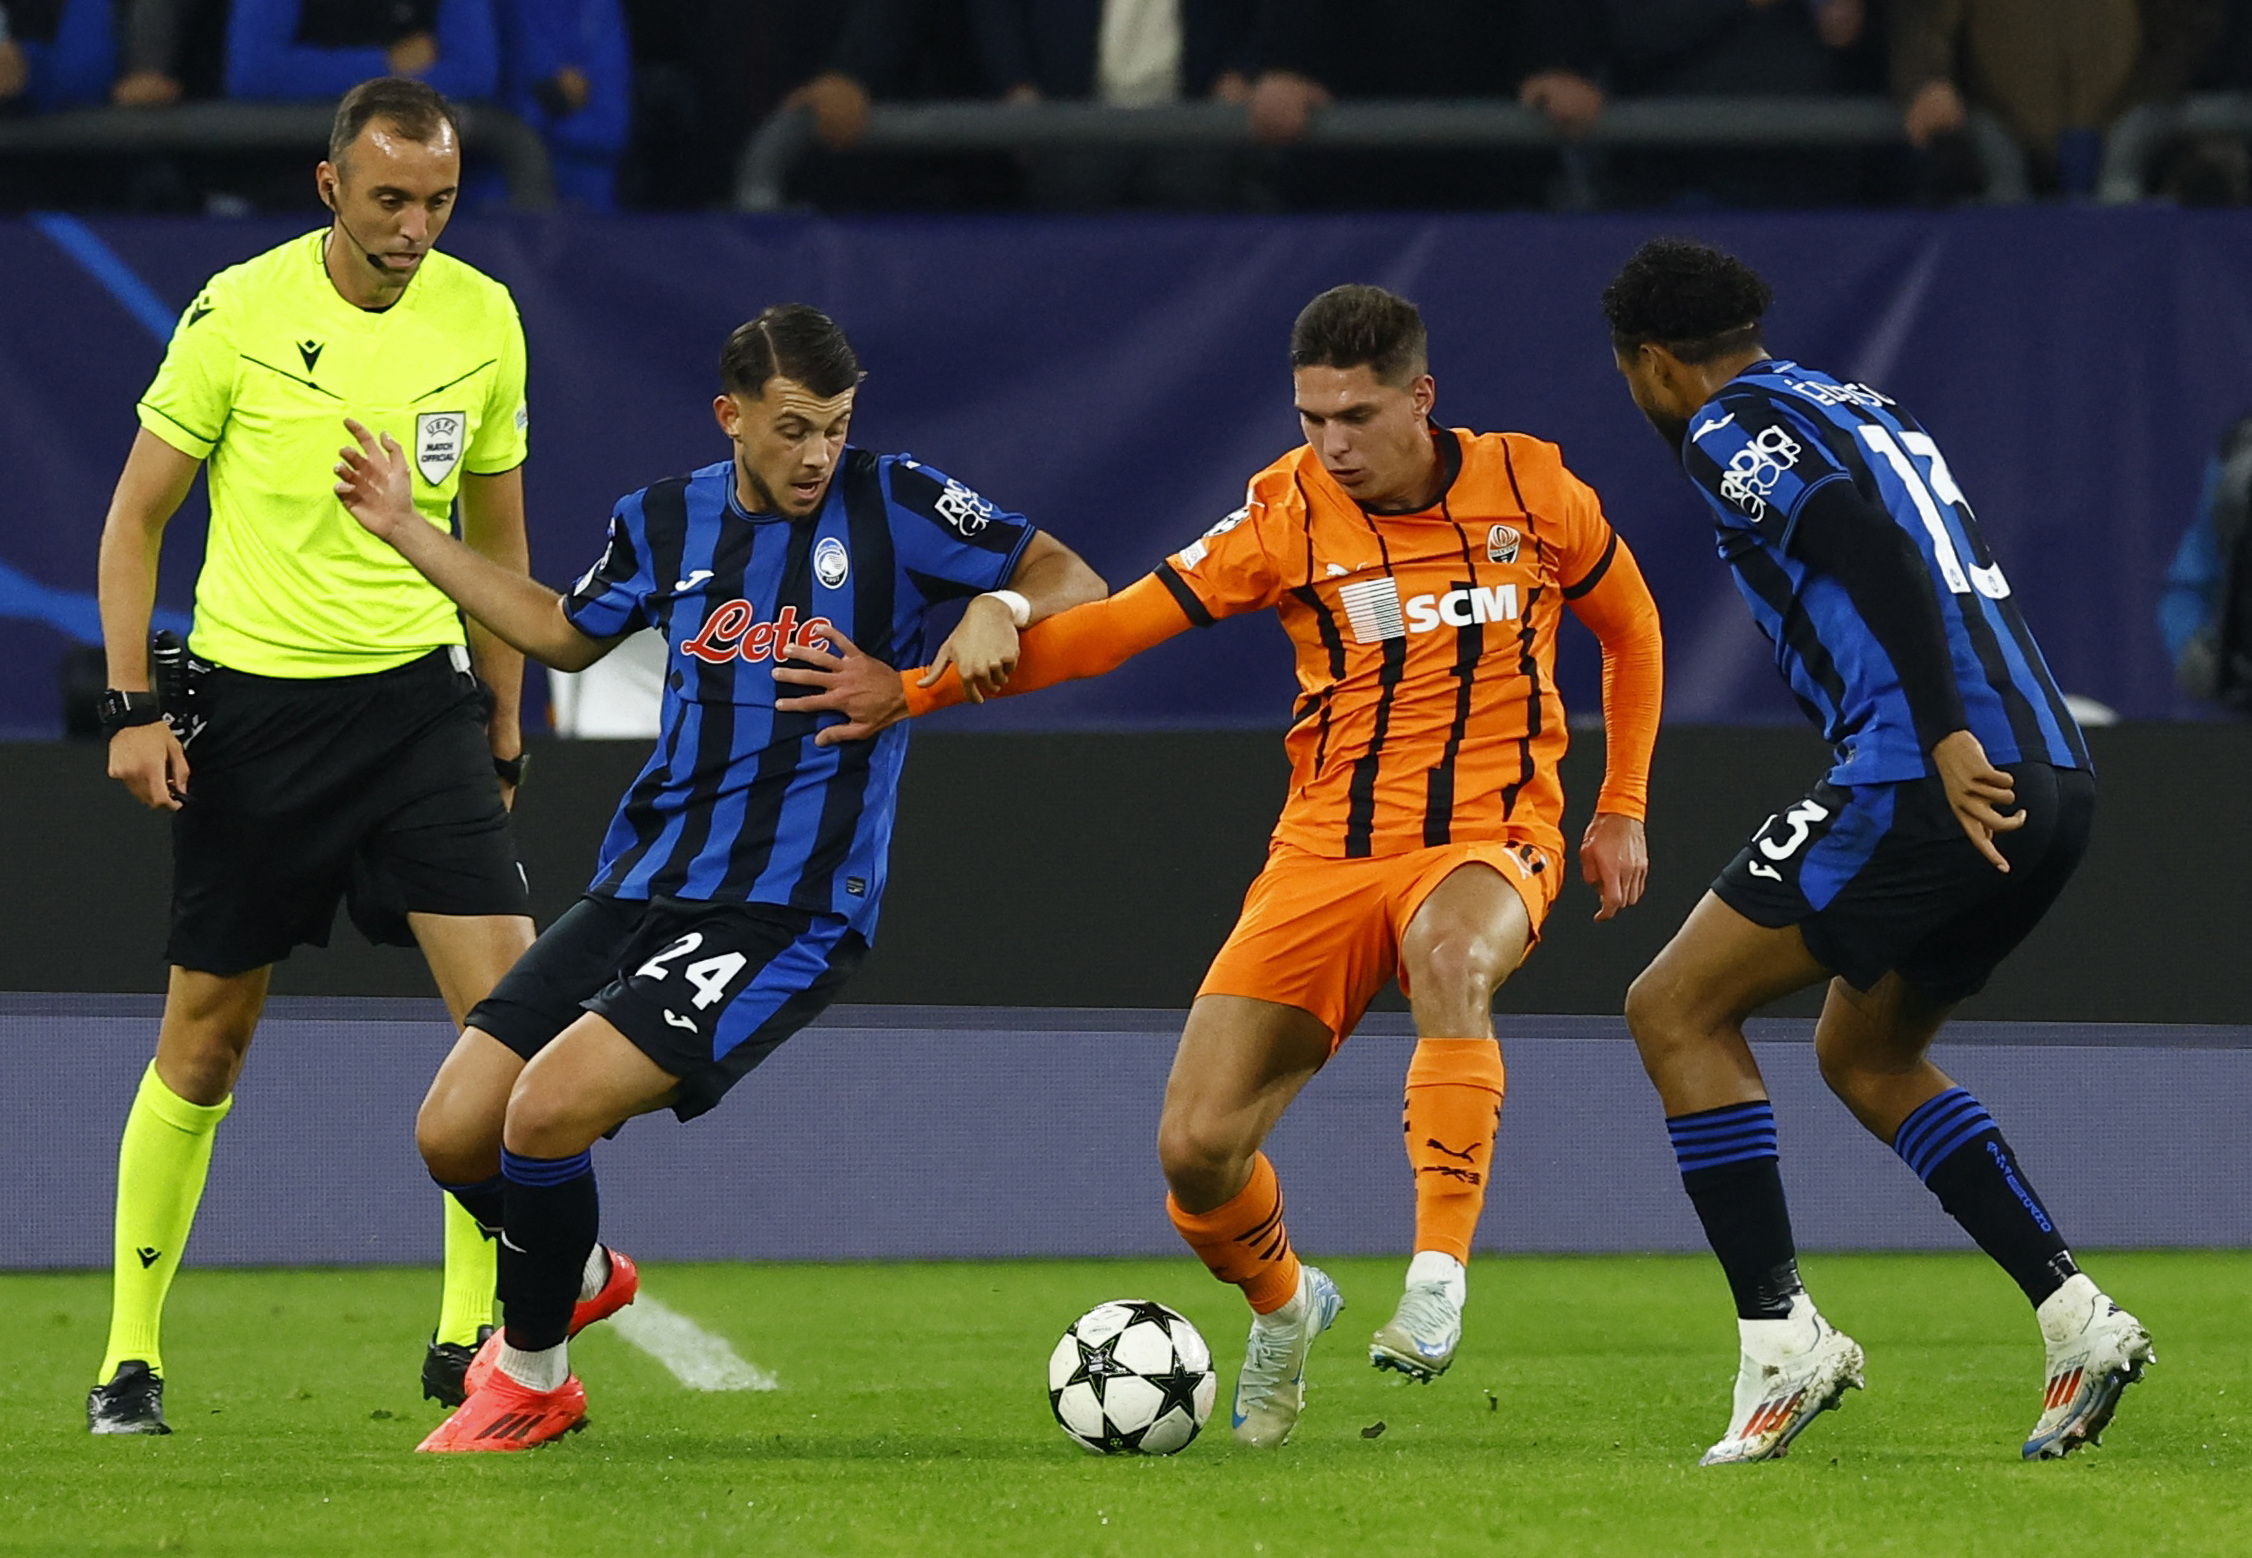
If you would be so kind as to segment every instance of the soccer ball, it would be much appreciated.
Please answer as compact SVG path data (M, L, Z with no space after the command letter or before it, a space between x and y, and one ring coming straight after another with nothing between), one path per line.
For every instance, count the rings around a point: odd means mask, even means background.
M1171 1454L1189 1445L1204 1424L1214 1404L1217 1381L1207 1343L1185 1317L1162 1304L1145 1300L1118 1300L1100 1304L1078 1319L1062 1336L1048 1362L1049 1399L1057 1422L1072 1440L1094 1454Z

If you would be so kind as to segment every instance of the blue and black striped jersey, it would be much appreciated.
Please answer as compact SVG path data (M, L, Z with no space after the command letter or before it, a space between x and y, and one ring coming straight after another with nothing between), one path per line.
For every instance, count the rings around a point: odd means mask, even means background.
M1718 550L1774 650L1777 667L1838 755L1829 782L1842 786L1912 780L1932 771L1896 670L1842 583L1792 551L1793 530L1814 493L1844 481L1907 533L1932 579L1947 640L1947 657L1969 726L1994 764L2035 760L2066 768L2089 766L2084 740L1941 452L1932 439L1890 396L1784 361L1767 359L1743 371L1692 417L1682 448L1683 465L1717 516Z
M847 448L821 510L801 521L747 513L736 499L734 466L726 461L630 494L614 510L605 554L566 595L563 609L580 631L603 639L654 626L669 646L660 735L650 759L624 798L605 837L590 893L626 899L677 898L768 903L842 916L865 937L872 933L883 887L908 724L897 723L872 740L820 747L812 736L840 717L780 713L774 702L802 690L774 682L773 665L825 625L896 667L918 664L932 604L1005 585L1034 528L913 457Z

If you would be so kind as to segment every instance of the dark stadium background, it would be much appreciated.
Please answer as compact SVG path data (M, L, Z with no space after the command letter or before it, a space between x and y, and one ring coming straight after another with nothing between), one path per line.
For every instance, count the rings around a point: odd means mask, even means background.
M1718 560L1700 507L1622 391L1594 302L1603 279L1644 235L1685 230L1737 249L1775 282L1775 349L1886 387L1938 436L2067 691L2099 700L2130 722L2098 734L2106 791L2096 855L2062 908L1976 1010L1991 1016L2239 1022L2247 1010L2245 734L2177 694L2155 624L2156 597L2215 437L2238 413L2252 330L2252 218L2232 212L2032 208L1981 211L1657 216L1003 217L463 217L448 246L512 285L532 343L530 503L535 572L560 583L590 561L616 495L723 451L708 414L717 341L764 302L800 298L835 312L871 369L854 438L917 454L1037 518L1122 584L1237 504L1245 477L1294 441L1281 344L1303 299L1340 279L1375 279L1415 297L1430 316L1444 418L1555 438L1638 551L1665 613L1669 698L1655 796L1651 903L1598 931L1576 887L1509 1000L1525 1010L1604 1012L1749 828L1808 786L1822 764ZM1292 690L1283 635L1256 619L1185 636L1104 679L933 719L910 763L894 892L860 999L998 1004L1179 1006L1224 932L1280 798L1279 728ZM0 728L34 739L59 729L58 665L90 621L94 541L137 396L162 351L149 312L184 305L204 275L302 228L301 222L91 218L81 228L129 271L141 296L60 242L53 222L0 222L0 467L11 475L0 561L13 578L0 630ZM27 741L0 763L0 823L20 892L0 906L0 988L151 990L161 987L165 830L101 777L98 749ZM541 749L524 804L524 844L544 920L580 886L605 814L642 753L593 743ZM365 948L346 927L332 950L284 965L279 991L404 995L428 990L414 957ZM1579 730L1568 776L1584 807L1600 752L1592 640L1569 627L1561 675ZM201 538L200 495L167 536L163 602L185 612Z
M1552 217L1539 214L1303 217L463 217L447 247L512 286L529 332L532 450L527 478L535 571L559 584L591 562L616 497L724 452L709 415L718 345L731 327L770 301L807 300L841 320L871 371L853 435L872 447L908 450L1050 527L1121 585L1238 505L1246 478L1296 441L1283 354L1290 320L1311 295L1343 280L1375 280L1417 299L1431 323L1442 419L1556 440L1642 558L1666 618L1670 721L1786 724L1799 718L1713 551L1708 519L1624 394L1595 302L1603 282L1644 236L1682 231L1736 250L1773 280L1772 347L1898 395L1938 438L2066 688L2136 720L2188 716L2155 627L2158 592L2216 439L2252 401L2252 217L2232 212L2027 208L1945 212ZM0 469L9 473L0 616L0 733L44 737L60 729L53 668L89 604L99 520L163 342L48 225L0 221ZM1291 693L1282 636L1266 623L1240 623L1163 648L1107 678L977 713L978 729L1279 728ZM183 308L205 276L311 223L88 218L83 226L167 312ZM197 498L168 535L162 601L185 611L202 538ZM1562 675L1575 713L1594 714L1592 641L1574 632Z

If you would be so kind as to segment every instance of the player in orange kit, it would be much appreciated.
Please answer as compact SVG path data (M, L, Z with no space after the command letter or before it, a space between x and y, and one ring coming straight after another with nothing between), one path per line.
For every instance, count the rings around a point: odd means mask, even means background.
M979 598L935 665L903 675L844 644L776 677L821 689L779 707L847 715L818 739L854 740L928 708L1100 674L1192 625L1272 607L1295 643L1301 693L1287 743L1294 775L1267 863L1195 1000L1168 1083L1158 1138L1173 1223L1217 1277L1242 1288L1255 1314L1232 1416L1239 1439L1279 1446L1296 1426L1307 1351L1343 1305L1330 1279L1292 1254L1265 1136L1396 972L1420 1037L1407 1077L1404 1126L1417 1184L1417 1250L1397 1314L1372 1340L1371 1361L1426 1380L1447 1368L1459 1337L1467 1255L1484 1197L1505 1077L1490 1013L1494 992L1530 951L1561 883L1565 716L1551 670L1561 605L1587 623L1603 645L1607 775L1580 853L1605 919L1640 897L1647 868L1642 819L1663 678L1657 613L1632 555L1554 446L1520 434L1476 434L1435 425L1425 329L1414 305L1373 286L1344 286L1318 296L1297 319L1290 345L1297 407L1308 442L1252 479L1246 505L1120 594L1061 613L1018 637L1006 591Z

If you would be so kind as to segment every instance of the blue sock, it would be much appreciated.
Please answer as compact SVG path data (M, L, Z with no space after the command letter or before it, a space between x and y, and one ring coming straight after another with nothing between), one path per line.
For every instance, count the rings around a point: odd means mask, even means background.
M504 1149L502 1156L505 1208L499 1295L503 1302L508 1345L521 1351L541 1351L565 1341L584 1269L599 1230L599 1200L589 1151L558 1159L525 1158Z
M1669 1118L1667 1124L1685 1187L1725 1272L1741 1319L1775 1319L1789 1316L1792 1297L1803 1290L1795 1264L1795 1247L1779 1172L1775 1122L1770 1102L1761 1100Z
M2018 1164L1992 1117L1968 1090L1953 1086L1912 1111L1894 1136L1894 1149L1980 1247L2015 1280L2036 1307L2079 1270L2064 1240Z

